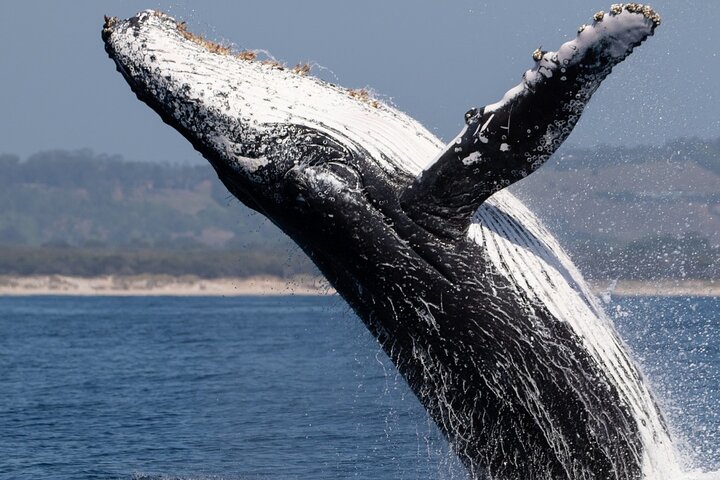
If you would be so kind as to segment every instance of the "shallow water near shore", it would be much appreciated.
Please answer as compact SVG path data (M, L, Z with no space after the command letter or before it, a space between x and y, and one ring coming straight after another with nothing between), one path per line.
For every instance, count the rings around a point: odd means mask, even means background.
M146 479L195 478L237 479L350 478L398 479L467 478L417 401L361 323L338 297L187 297L0 297L0 478ZM606 307L652 382L672 426L687 444L682 448L694 466L713 471L720 468L720 344L720 298L676 297L636 297L611 300Z

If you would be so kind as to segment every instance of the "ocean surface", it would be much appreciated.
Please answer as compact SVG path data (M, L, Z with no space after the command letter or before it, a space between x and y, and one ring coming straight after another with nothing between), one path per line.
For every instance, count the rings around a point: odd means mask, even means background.
M418 402L355 315L336 297L158 298L0 297L0 479L392 479L465 478L464 473ZM688 458L696 465L716 471L720 466L720 298L642 298L614 299L605 306L649 377Z

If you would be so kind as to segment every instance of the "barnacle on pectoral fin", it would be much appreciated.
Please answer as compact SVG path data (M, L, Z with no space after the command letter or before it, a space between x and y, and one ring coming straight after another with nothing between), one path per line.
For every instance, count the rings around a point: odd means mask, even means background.
M543 46L539 47L533 52L532 57L535 61L540 61L542 58L545 52L543 50L542 52L542 47Z
M610 11L611 15L620 15L624 10L633 13L642 14L653 22L654 26L658 26L661 22L661 18L659 14L653 10L651 6L638 3L629 3L625 4L612 4Z
M641 14L652 21L655 26L658 26L661 22L661 18L659 14L653 10L652 6L635 3L629 3L624 6L625 10L626 10L632 13L636 13Z
M105 35L109 34L117 23L118 22L118 18L114 16L109 16L105 15L104 18L104 23L103 27L102 32Z

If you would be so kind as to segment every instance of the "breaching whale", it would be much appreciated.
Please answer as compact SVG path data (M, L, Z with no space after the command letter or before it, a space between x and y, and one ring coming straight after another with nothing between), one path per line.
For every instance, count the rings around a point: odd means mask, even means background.
M252 209L262 213L296 241L368 327L450 443L473 477L509 480L548 479L654 479L679 477L676 451L656 402L618 335L567 255L535 216L505 188L540 167L566 138L603 79L657 28L661 18L648 6L633 3L613 5L608 13L600 12L558 51L534 51L534 67L497 103L468 111L461 134L446 146L413 119L362 91L347 90L307 75L307 69L259 61L253 52L235 52L188 32L185 25L160 12L145 11L125 21L107 17L102 32L106 50L136 95L183 135L211 164L231 193Z

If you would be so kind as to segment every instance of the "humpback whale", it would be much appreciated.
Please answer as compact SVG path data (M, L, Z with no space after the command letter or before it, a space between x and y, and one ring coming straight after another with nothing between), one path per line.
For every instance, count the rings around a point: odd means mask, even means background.
M137 97L186 138L208 160L230 192L249 207L267 216L300 246L371 331L473 477L507 480L550 479L657 479L679 477L677 454L667 427L650 390L616 331L563 249L532 212L504 188L538 169L569 135L594 92L612 69L653 33L661 19L649 6L629 2L598 13L557 51L536 50L521 82L496 103L467 111L462 132L446 146L412 118L363 91L345 89L310 76L303 66L292 68L258 59L253 51L236 52L191 33L184 24L163 13L148 10L126 20L106 18L102 31L105 49Z

